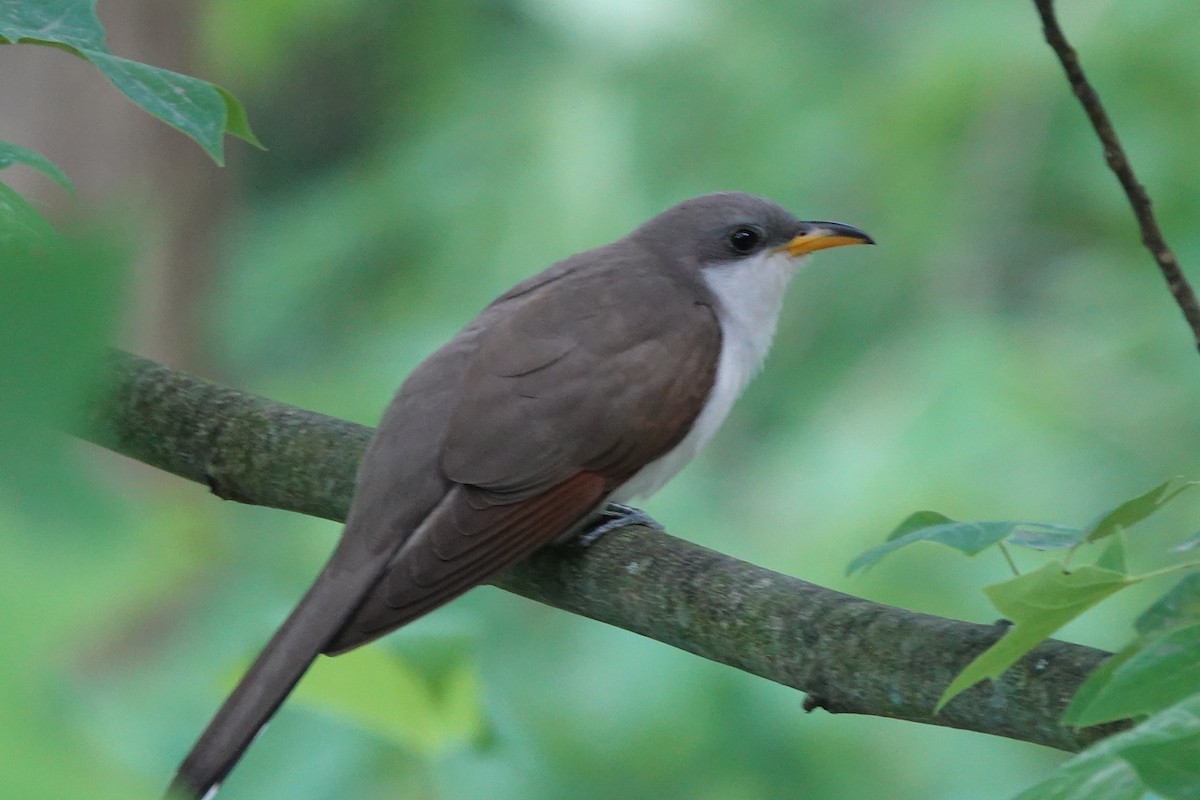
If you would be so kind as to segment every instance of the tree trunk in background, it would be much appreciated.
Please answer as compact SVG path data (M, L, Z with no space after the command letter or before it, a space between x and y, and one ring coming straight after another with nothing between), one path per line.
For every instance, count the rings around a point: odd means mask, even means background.
M214 246L233 197L232 175L214 165L193 141L132 105L88 63L51 48L28 46L0 47L0 138L41 152L62 168L75 185L83 209L97 209L121 230L123 240L134 243L132 296L121 337L133 349L185 369L212 373L200 317L214 267ZM191 0L170 3L106 0L98 9L110 49L117 55L205 78L209 72L198 62L196 40L201 3ZM61 219L72 204L60 189L30 171L18 168L3 177L49 217Z

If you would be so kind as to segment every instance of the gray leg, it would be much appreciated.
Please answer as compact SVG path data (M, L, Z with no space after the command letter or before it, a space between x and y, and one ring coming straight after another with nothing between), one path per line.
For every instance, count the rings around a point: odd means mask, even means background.
M596 523L591 527L583 531L577 539L578 546L585 548L589 547L606 534L616 529L631 525L642 525L657 530L662 530L663 526L642 510L626 505L615 503L610 503L598 514Z

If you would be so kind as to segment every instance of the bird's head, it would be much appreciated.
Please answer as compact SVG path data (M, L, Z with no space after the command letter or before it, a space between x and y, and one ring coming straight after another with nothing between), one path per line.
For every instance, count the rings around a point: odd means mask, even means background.
M780 206L768 200L747 194L729 192L701 196L680 203L649 220L632 233L632 238L659 256L682 266L694 269L735 264L754 259L794 267L801 257L818 250L853 244L874 244L872 238L860 229L843 223L824 221L801 221Z

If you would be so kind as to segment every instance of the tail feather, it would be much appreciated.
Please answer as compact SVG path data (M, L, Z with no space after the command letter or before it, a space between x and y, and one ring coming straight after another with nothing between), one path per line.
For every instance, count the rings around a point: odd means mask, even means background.
M211 798L219 785L295 686L324 647L344 625L386 566L386 559L381 559L377 565L361 566L353 570L339 568L334 557L268 643L213 718L181 764L167 792L167 797L176 800L187 798Z

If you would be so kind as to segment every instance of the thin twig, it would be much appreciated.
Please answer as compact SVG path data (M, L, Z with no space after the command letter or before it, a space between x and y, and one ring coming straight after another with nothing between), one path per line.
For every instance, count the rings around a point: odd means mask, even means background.
M1020 572L1008 549L1003 542L998 542L998 547L1009 567L1015 576L1020 576Z
M1200 305L1192 288L1182 273L1175 255L1167 245L1153 213L1151 201L1143 186L1137 180L1125 152L1119 142L1111 120L1104 109L1099 96L1084 74L1077 53L1067 40L1056 18L1052 0L1033 0L1043 24L1045 38L1061 62L1073 92L1079 100L1102 144L1106 161L1120 182L1129 201L1140 228L1142 241L1157 263L1170 291L1192 331L1196 346L1200 350Z

